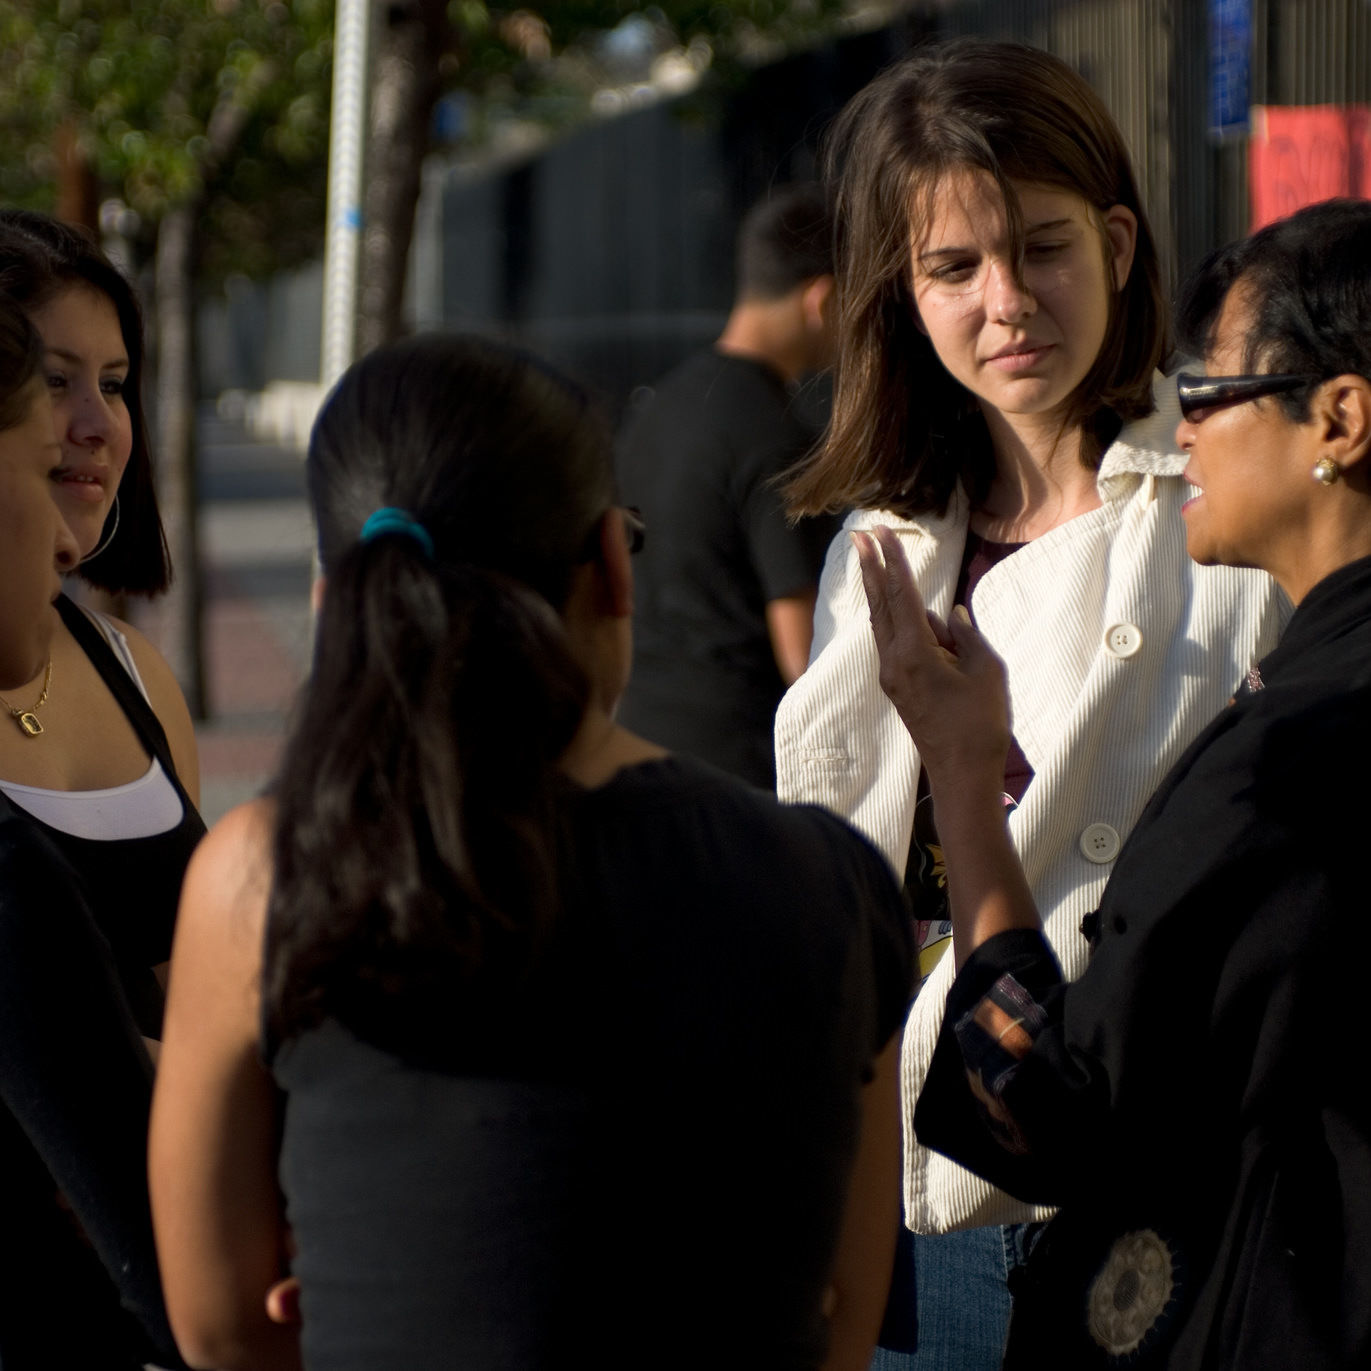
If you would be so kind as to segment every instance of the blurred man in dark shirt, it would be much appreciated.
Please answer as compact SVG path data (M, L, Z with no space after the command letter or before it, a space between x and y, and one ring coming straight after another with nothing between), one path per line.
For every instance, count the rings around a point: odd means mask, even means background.
M737 298L720 339L666 376L627 421L619 445L619 473L625 502L641 508L649 530L646 548L636 564L635 653L632 680L618 712L625 726L674 750L688 752L765 788L774 788L773 717L782 693L807 665L819 570L837 521L788 522L775 478L806 454L818 436L792 403L796 381L830 365L833 336L829 319L833 288L831 223L820 187L807 184L779 189L748 214L739 233Z

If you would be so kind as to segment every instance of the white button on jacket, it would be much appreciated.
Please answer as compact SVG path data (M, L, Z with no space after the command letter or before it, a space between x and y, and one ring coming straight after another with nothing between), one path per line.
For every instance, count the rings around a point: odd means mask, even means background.
M1120 835L1115 828L1105 822L1096 822L1087 826L1081 834L1079 841L1079 849L1088 861L1097 864L1106 864L1112 862L1117 855L1121 845Z
M1121 658L1128 658L1136 654L1142 645L1142 633L1134 624L1122 623L1111 626L1105 636L1105 646L1108 651Z

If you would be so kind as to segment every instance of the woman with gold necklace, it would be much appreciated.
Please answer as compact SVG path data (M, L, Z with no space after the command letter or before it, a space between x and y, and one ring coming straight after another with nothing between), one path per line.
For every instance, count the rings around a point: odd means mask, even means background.
M0 1258L0 1363L9 1371L55 1366L132 1371L148 1362L180 1367L163 1310L149 1221L144 1155L153 1069L116 964L120 940L108 916L110 893L97 870L78 871L47 828L0 793L0 1165L4 1179L5 1240ZM60 737L55 721L71 712L55 708L64 660L58 574L77 565L82 547L60 514L52 489L64 462L43 377L43 344L20 308L0 292L0 579L0 696L10 717L0 716L0 757L7 759Z
M143 636L122 622L83 610L64 596L57 601L51 652L30 679L0 693L0 795L39 824L81 877L143 1035L159 1037L162 995L155 971L167 960L182 875L204 827L197 812L198 771L192 723L172 672ZM171 577L154 491L141 398L143 344L140 312L131 288L100 250L82 233L41 214L0 210L0 289L25 312L44 344L43 378L51 398L61 452L52 474L55 498L82 554L75 574L96 587L113 593L157 594Z

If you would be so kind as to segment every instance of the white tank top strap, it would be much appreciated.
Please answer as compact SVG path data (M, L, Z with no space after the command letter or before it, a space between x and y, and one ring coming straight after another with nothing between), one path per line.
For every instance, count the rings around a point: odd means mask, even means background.
M101 632L120 662L145 699L150 703L150 697L138 670L127 638L108 616L98 611L82 606L83 610Z

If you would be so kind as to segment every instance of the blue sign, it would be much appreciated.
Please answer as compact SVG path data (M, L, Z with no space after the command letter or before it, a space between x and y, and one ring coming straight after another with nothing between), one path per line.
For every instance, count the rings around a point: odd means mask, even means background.
M1250 68L1252 41L1251 0L1209 0L1209 86L1211 131L1221 136L1245 133L1248 129L1250 100Z

